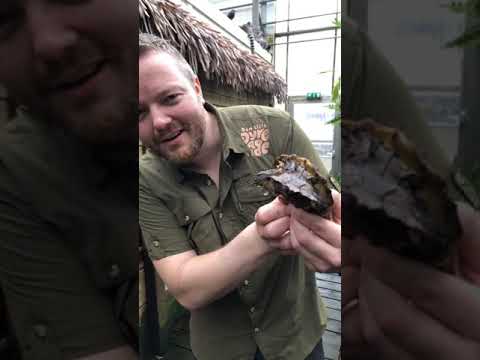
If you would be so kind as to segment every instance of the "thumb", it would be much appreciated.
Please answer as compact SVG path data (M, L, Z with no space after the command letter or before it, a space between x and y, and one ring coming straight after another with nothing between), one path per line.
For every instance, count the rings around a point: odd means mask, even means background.
M334 210L332 211L333 217L333 221L337 223L337 224L341 224L341 193L338 192L334 190L332 190L332 195L334 202L332 209Z

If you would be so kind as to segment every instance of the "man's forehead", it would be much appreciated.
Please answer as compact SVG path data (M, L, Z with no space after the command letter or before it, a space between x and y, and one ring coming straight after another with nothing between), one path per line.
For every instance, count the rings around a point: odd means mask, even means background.
M146 101L150 98L161 98L170 94L175 91L179 91L183 92L188 91L189 83L181 71L175 67L170 67L167 69L161 66L147 67L146 65L145 69L140 68L139 85L140 90L139 97L140 102Z
M141 55L139 61L141 67L143 63L144 64L155 64L155 63L163 65L165 64L169 64L176 65L177 63L177 59L176 59L170 54L164 51L153 49L152 49L145 52Z
M159 76L178 79L178 81L191 83L191 80L187 76L176 58L167 53L152 52L141 57L139 61L139 71L141 80L145 81L149 81L150 77Z

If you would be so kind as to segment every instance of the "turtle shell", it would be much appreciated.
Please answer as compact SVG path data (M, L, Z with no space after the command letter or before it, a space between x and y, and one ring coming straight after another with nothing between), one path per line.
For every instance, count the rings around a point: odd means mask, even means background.
M274 164L275 168L257 173L255 181L258 185L262 186L274 195L281 195L285 201L308 212L328 218L330 217L331 207L333 203L333 199L328 184L327 180L322 177L319 172L308 159L298 156L294 154L290 155L282 154L276 159Z
M449 260L453 245L461 234L461 230L455 203L449 198L446 182L431 169L422 159L411 142L400 132L393 128L383 126L371 120L354 122L342 119L342 207L343 211L342 233L348 237L364 235L374 244L385 247L394 252L446 270L450 267Z

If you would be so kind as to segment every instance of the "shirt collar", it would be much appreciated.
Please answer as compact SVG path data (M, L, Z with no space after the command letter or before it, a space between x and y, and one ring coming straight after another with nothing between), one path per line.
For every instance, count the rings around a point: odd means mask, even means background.
M235 137L235 130L231 118L226 114L218 109L207 101L204 105L205 110L214 115L214 117L218 124L221 136L223 140L222 149L222 161L231 162L235 162L238 164L243 163L243 159L245 155L249 155L250 151L239 135ZM174 172L177 183L182 183L187 178L189 178L197 173L187 168L183 168L170 164L169 165ZM242 170L243 166L239 171L234 171L234 178L238 177L244 174L248 169ZM240 170L241 174L237 174Z
M237 154L245 154L250 152L248 148L239 135L235 137L235 132L234 125L231 118L224 112L219 111L219 110L209 103L205 102L204 106L207 111L215 115L223 141L222 149L223 153L223 159L227 160L232 151Z
M43 141L44 145L50 147L53 151L62 153L61 158L66 159L74 163L79 175L85 181L94 186L103 186L114 173L116 178L121 173L133 172L134 166L138 172L138 146L135 147L126 145L120 149L120 147L114 149L110 146L94 146L84 141L72 134L66 129L56 125L51 121L40 114L31 114L29 111L23 110L18 113L23 124L34 133L48 141ZM135 153L130 150L137 150Z

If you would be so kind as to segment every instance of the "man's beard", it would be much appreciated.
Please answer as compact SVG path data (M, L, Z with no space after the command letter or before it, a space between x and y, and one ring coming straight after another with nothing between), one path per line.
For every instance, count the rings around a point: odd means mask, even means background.
M194 160L201 150L204 144L205 132L205 125L202 121L197 123L190 123L188 127L183 130L190 134L191 142L187 144L186 149L181 148L176 151L162 151L153 147L151 150L158 155L163 158L177 166L182 167L187 167L191 166Z
M81 113L76 113L72 111L61 111L50 104L46 103L40 104L33 104L29 107L33 114L37 114L42 118L53 126L57 127L61 127L67 132L87 143L98 146L108 146L117 144L128 143L135 144L138 148L138 129L136 113L138 102L137 98L133 96L128 98L125 96L126 101L114 101L118 104L107 106L100 104L100 109L95 109Z
M188 147L188 150L181 152L175 151L177 152L168 152L164 157L165 159L178 166L183 167L191 166L193 161L195 157L200 151L203 145L203 137L198 137L194 139L193 138L191 143Z

